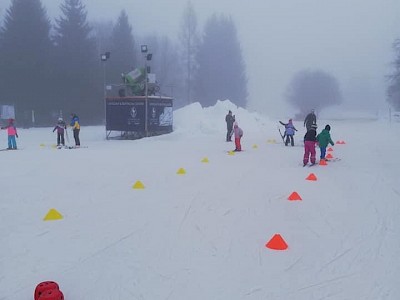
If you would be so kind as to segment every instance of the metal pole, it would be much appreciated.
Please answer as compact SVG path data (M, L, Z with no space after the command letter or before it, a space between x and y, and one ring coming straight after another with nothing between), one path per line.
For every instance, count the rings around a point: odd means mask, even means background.
M148 135L148 82L147 65L147 54L145 57L145 132L146 138Z
M106 61L103 61L103 90L104 96L103 94L104 100L103 98L104 106L104 110L105 124L106 138L107 140L107 127L106 110L106 99L107 95L106 86Z

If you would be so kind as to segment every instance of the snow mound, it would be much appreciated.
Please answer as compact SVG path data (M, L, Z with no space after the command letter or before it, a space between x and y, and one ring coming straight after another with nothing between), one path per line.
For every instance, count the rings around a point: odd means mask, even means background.
M203 108L200 103L196 102L174 111L174 131L177 133L201 134L205 135L226 133L226 126L225 117L230 109L235 116L238 124L246 133L246 129L256 132L265 131L266 128L271 126L272 122L267 118L255 112L251 112L234 104L229 100L219 101L213 106Z

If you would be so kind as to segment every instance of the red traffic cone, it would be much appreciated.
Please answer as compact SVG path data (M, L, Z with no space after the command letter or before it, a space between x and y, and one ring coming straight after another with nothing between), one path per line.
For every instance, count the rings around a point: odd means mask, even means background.
M327 164L326 160L325 159L321 159L319 163L319 165L324 166L328 165Z
M317 181L317 178L314 173L310 173L308 177L307 176L306 180L314 181Z
M293 192L288 198L288 200L293 201L298 200L302 200L302 199L298 193L297 192Z
M287 243L284 240L281 236L280 234L276 234L269 240L271 241L267 242L265 246L270 249L275 250L286 250L288 247Z
M56 282L52 281L46 281L38 284L35 289L34 298L36 300L38 300L41 295L46 291L51 290L58 290L59 288L58 284Z

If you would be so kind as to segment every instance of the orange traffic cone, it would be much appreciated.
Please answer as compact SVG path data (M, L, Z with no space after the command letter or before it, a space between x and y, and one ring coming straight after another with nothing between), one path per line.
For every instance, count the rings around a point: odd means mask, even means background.
M298 193L297 192L293 192L288 198L288 200L292 201L301 200L302 200L302 199Z
M330 152L333 151L333 147L332 149L331 147L326 150Z
M326 160L325 159L321 159L319 163L319 165L324 166L328 165L327 164Z
M307 176L306 180L314 181L317 181L317 178L314 173L310 173L308 177Z
M326 158L331 159L333 158L333 155L329 153L328 153L326 157Z
M270 249L275 250L286 250L288 247L287 243L284 240L281 236L280 234L275 234L265 246Z

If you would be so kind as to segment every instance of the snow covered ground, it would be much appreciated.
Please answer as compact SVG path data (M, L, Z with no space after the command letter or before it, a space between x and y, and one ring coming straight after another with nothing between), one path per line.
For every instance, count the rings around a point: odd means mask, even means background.
M58 282L66 299L94 300L109 299L266 299L270 300L355 299L400 299L400 159L400 124L383 121L361 120L319 121L319 131L329 122L333 141L344 140L347 144L334 146L333 156L341 159L325 166L301 167L303 149L300 144L305 131L301 123L297 123L296 147L283 147L277 128L277 121L237 108L227 100L205 110L195 103L174 113L175 130L172 134L133 141L105 140L105 127L83 127L81 133L82 149L58 150L50 146L57 140L51 128L19 129L18 145L22 151L0 151L0 300L33 299L34 288L40 281L51 280ZM233 143L225 142L225 115L228 109L232 110L244 132L242 144L245 151L230 156L226 152L233 149ZM270 250L264 246L277 232L282 235L289 247L284 251ZM52 207L63 215L63 220L42 221ZM288 196L295 191L302 197L303 201L288 201ZM0 141L6 148L6 132L0 131ZM131 188L139 180L144 184L145 190ZM304 180L311 173L315 173L317 181ZM187 171L183 176L176 173L179 167ZM209 163L200 162L207 156Z

